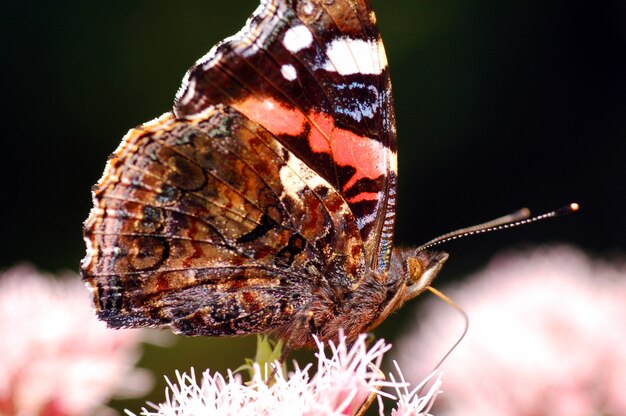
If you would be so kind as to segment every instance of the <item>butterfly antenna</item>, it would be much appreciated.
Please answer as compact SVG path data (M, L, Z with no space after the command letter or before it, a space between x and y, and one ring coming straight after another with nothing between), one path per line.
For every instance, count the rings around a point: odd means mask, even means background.
M534 217L530 217L530 210L526 208L521 209L508 215L480 224L460 229L440 236L431 240L417 248L417 252L422 251L449 241L472 235L511 228L540 221L545 219L559 216L578 211L580 207L577 203L572 203L566 206Z

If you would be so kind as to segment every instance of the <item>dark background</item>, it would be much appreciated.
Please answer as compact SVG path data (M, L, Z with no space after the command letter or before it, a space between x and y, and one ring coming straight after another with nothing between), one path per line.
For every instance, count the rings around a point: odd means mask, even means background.
M445 245L452 256L440 281L455 279L482 266L499 249L552 242L569 242L595 255L610 256L624 251L626 237L626 2L622 0L576 1L554 0L533 1L459 0L374 0L391 68L398 120L400 184L396 242L403 245L416 245L452 229L488 220L527 205L537 213L576 201L583 207L578 214L510 231L475 237ZM168 111L185 70L217 41L236 32L256 6L257 1L139 0L117 1L11 2L4 6L3 26L4 118L0 180L0 267L5 268L26 260L47 271L76 270L84 251L80 228L91 206L90 187L100 178L106 159L128 129ZM173 369L236 367L252 354L254 340L193 340L181 341L176 350L149 348L143 366L159 365L157 372L172 375ZM408 314L405 310L388 320L377 334L393 338ZM138 404L127 401L121 405L138 411ZM161 388L151 400L163 398Z

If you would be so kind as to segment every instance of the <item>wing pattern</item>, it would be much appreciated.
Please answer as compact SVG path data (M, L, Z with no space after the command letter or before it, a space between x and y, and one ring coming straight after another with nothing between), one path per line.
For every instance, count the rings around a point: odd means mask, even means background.
M131 130L109 160L103 176L92 191L94 207L84 226L87 253L80 270L94 297L98 316L112 327L166 326L184 335L225 335L274 332L294 347L313 344L312 333L328 339L344 329L352 338L389 311L398 298L400 279L388 280L395 211L396 168L395 127L389 72L382 41L368 0L264 0L240 33L221 42L189 70L176 97L173 112Z
M369 1L358 0L266 0L257 10L238 34L221 42L189 70L177 95L174 111L178 117L194 116L210 106L223 103L232 106L270 131L292 152L331 184L345 199L353 212L365 245L367 265L382 271L387 271L395 216L396 158L395 122L388 65L383 45Z
M338 297L353 289L364 272L363 247L352 213L338 193L285 148L265 129L227 106L216 106L197 119L178 120L169 113L152 122L130 131L108 164L103 177L94 190L94 208L85 225L88 253L82 264L83 276L94 293L98 314L112 326L169 326L186 335L223 335L266 331L289 320L306 306L317 291L331 287Z

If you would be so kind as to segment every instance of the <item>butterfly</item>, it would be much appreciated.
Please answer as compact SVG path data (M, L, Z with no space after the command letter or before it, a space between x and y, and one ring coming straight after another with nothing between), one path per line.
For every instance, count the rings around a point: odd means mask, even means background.
M108 161L103 175L92 191L94 205L83 227L87 253L81 264L81 274L93 296L98 317L113 328L146 327L168 328L181 335L221 336L258 333L275 335L291 349L315 345L313 335L322 341L336 339L342 331L350 341L381 323L389 314L426 289L449 256L445 252L398 248L393 245L397 174L396 128L388 63L374 13L369 0L263 0L241 31L219 43L189 69L177 94L172 111L129 131Z

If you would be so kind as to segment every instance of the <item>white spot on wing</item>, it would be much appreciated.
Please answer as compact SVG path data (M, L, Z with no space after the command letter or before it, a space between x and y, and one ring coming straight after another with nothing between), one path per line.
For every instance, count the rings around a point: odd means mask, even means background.
M397 173L398 169L397 160L397 154L396 152L391 150L392 149L388 149L389 167L389 168L392 172Z
M325 188L332 189L331 185L322 177L310 168L298 158L292 154L290 154L286 165L282 166L279 173L284 192L297 202L301 202L301 198L300 194L307 188L313 191L320 186Z
M315 9L314 8L313 4L309 1L305 1L304 4L303 8L303 12L307 15L311 15Z
M300 199L299 193L305 188L305 184L288 165L286 165L281 167L280 172L280 179L285 193L291 197L295 201L299 201Z
M306 26L302 25L298 25L287 30L284 36L283 41L283 46L288 50L293 53L295 53L310 46L313 41L313 37L311 32Z
M383 46L381 41L368 41L360 39L353 39L346 37L342 37L333 40L328 47L326 52L329 60L325 62L323 69L332 72L337 72L342 75L360 74L380 74L387 67L387 61Z
M293 80L297 79L297 72L294 66L290 64L285 64L287 65L282 65L281 69L281 73L283 77L289 81L293 81Z

